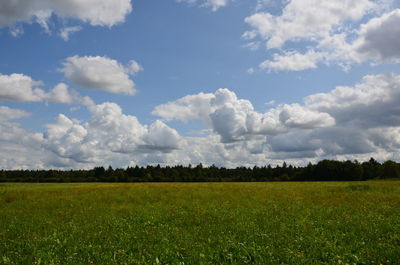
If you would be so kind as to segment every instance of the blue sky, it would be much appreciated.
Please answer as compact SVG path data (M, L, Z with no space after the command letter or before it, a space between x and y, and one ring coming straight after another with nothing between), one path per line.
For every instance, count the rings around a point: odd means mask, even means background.
M179 1L131 0L52 1L34 0L29 3L7 0L0 5L0 151L0 168L88 168L101 165L119 167L140 164L213 164L227 166L276 164L286 161L297 165L324 159L398 159L400 143L400 112L396 104L399 92L400 32L396 26L400 21L400 10L397 1L381 0L334 1L298 0L279 1L267 0L183 0Z

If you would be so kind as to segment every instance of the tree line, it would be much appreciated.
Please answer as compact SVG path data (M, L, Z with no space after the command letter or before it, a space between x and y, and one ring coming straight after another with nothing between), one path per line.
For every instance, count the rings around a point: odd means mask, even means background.
M310 163L306 166L298 167L286 164L278 165L274 167L270 165L266 166L243 167L229 168L212 166L206 167L201 164L194 166L181 166L183 165L161 167L160 165L154 166L138 167L140 166L113 169L110 165L107 169L103 167L98 167L88 170L0 170L0 182L251 182L274 181L356 181L376 179L400 179L400 164L391 160L381 163L372 158L367 162L349 161L323 160L315 164Z

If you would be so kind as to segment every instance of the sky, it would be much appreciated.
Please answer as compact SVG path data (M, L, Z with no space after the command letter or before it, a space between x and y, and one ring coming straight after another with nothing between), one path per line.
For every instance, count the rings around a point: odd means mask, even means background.
M0 163L1 169L84 169L99 166L123 167L148 164L173 165L203 164L230 167L289 163L297 166L325 159L366 161L373 157L379 161L400 159L400 2L396 0L91 0L2 0L0 4Z

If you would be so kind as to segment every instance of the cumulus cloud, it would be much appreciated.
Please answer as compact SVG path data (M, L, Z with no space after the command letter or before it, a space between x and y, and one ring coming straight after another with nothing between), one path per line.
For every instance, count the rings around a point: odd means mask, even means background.
M307 39L317 39L324 38L336 26L347 20L356 20L360 19L370 10L376 7L374 3L368 0L346 1L336 0L332 1L328 1L309 0L305 1L301 0L292 0L283 8L281 16L275 16L269 13L260 12L252 15L246 18L244 21L251 25L254 29L245 33L245 37L260 35L265 40L268 48L280 48L288 41L297 41Z
M220 135L222 141L227 143L236 141L245 140L256 135L274 135L286 131L290 128L313 128L329 126L335 123L334 119L328 114L309 109L297 104L291 105L281 105L276 108L271 109L265 113L260 113L255 111L250 101L237 98L235 93L227 89L219 89L213 94L206 94L202 93L195 95L190 95L169 103L157 106L152 113L168 120L177 119L175 120L187 121L193 119L199 119L210 125L216 133Z
M99 143L102 147L110 150L114 152L128 153L134 151L138 145L144 144L142 139L147 132L147 128L139 122L135 116L127 115L123 114L121 109L116 103L104 103L95 106L91 111L92 113L92 117L88 124L90 129L93 129L90 136L100 140Z
M110 149L115 152L126 152L130 153L136 150L137 148L146 147L156 150L169 152L170 151L179 148L179 136L177 132L170 128L160 121L156 121L152 124L150 126L142 125L135 116L123 114L121 109L116 103L104 103L96 106L92 111L93 116L89 124L90 128L95 128L96 133L92 135L99 134L98 138L102 139Z
M178 120L186 122L190 120L195 119L209 120L209 116L211 108L211 100L215 96L212 94L200 93L196 95L189 95L181 98L175 101L160 105L156 106L152 113L152 114L157 115L167 120Z
M337 121L334 125L310 130L293 130L282 134L269 137L268 142L271 151L280 155L290 157L290 154L298 156L321 157L327 156L337 158L341 156L348 157L359 155L373 156L382 155L385 159L395 156L398 151L398 138L395 134L400 127L400 109L397 103L400 98L400 76L392 74L366 75L361 82L353 87L344 86L338 87L328 93L323 93L311 95L305 98L305 108L327 113Z
M174 119L184 121L192 119L202 119L213 131L205 138L186 138L187 145L196 145L192 147L184 147L184 150L190 150L188 155L195 161L217 161L225 165L240 165L254 160L254 164L261 163L278 163L285 160L295 163L303 163L325 158L336 159L368 159L372 156L381 159L399 159L400 139L397 134L400 129L400 109L397 103L400 99L400 76L394 74L366 75L362 81L354 86L340 86L327 93L314 94L305 98L303 104L282 104L268 110L264 113L256 112L249 101L238 99L234 93L226 89L220 89L215 93L192 95L156 107L153 113L169 120ZM200 111L190 105L200 99L204 108ZM202 141L207 142L207 147L210 152L199 146Z
M0 168L6 169L21 168L43 168L43 163L39 161L41 157L41 143L42 137L40 133L31 133L20 127L20 125L13 120L15 120L28 117L30 114L22 110L6 107L8 106L0 106Z
M60 83L54 87L51 91L47 92L40 88L38 88L44 84L40 81L34 81L31 77L21 74L13 73L15 74L7 75L0 74L0 100L18 101L25 102L30 102L49 101L66 104L71 104L77 97L76 93L70 91L66 85L62 83Z
M269 138L267 143L271 152L271 158L296 158L300 159L309 158L337 158L338 155L346 155L353 156L361 154L372 154L378 149L368 138L368 134L356 128L334 126L332 127L309 131L292 131L285 134L273 136Z
M0 27L13 26L17 23L22 22L30 23L35 22L41 25L46 31L50 31L48 24L48 22L52 15L55 15L63 19L76 19L94 26L105 26L110 27L123 22L128 14L132 11L131 0L88 0L84 1L64 0L55 0L51 1L45 0L32 0L28 1L22 0L3 0L0 6ZM69 35L66 32L64 37Z
M45 92L37 87L42 85L42 82L33 80L31 77L21 74L13 73L15 74L7 75L0 74L0 99L6 100L19 101L41 101Z
M112 164L113 166L157 164L214 164L228 167L273 164L280 164L284 161L297 165L324 159L353 159L366 160L372 157L379 159L400 159L400 109L398 105L400 98L400 75L392 74L366 75L358 84L351 86L339 86L329 92L310 95L304 99L304 103L279 105L262 112L256 111L250 101L238 98L235 93L227 89L220 89L213 93L190 95L169 103L156 107L153 113L162 117L167 121L178 120L185 122L195 119L201 120L211 128L199 137L183 137L175 130L159 120L148 125L140 123L135 116L123 113L122 109L117 104L109 102L98 104L87 98L81 100L88 109L91 117L83 122L61 114L52 123L46 125L44 134L35 134L22 129L14 120L28 116L25 111L0 106L0 140L1 144L0 163L3 167L45 167L78 168Z
M288 105L284 104L280 109L279 118L281 122L286 126L292 128L296 128L311 129L321 127L327 127L331 126L335 124L335 119L326 112L319 112L303 106L296 104Z
M71 104L78 99L78 94L73 91L69 90L67 85L63 83L59 83L48 93L43 96L43 99L45 99L53 102L65 104Z
M22 110L10 108L6 106L0 106L0 122L14 120L26 117L30 116L28 115L30 114Z
M251 30L245 32L242 37L249 42L245 46L252 47L251 43L257 43L257 38L264 40L267 50L279 49L279 53L273 53L272 58L266 60L260 64L260 68L270 71L299 71L317 68L320 63L328 64L334 62L345 70L349 70L352 64L371 60L380 63L385 61L398 62L399 31L397 25L399 21L399 10L395 10L382 14L390 6L386 0L377 1L369 0L345 1L338 0L328 1L306 0L308 1L292 0L287 2L280 15L276 15L266 12L258 12L246 18L245 22L250 25ZM371 19L365 24L359 24L365 17L375 15L376 17ZM291 44L296 43L295 49Z
M74 161L83 163L92 161L94 159L95 155L94 143L90 141L83 143L84 138L87 136L88 132L83 126L79 124L79 121L70 119L61 113L57 118L55 123L46 125L47 130L44 137L43 145L50 150L62 158L66 158L74 160Z
M43 135L40 133L34 133L22 128L19 123L13 121L30 116L30 113L19 109L15 109L5 106L0 106L0 167L6 169L37 168L47 168L52 165L49 161L57 161L58 165L64 164L65 165L74 166L74 163L66 163L67 161L61 161L47 152L43 147ZM47 92L36 86L41 86L42 82L34 80L28 76L22 74L0 75L0 101L37 102L45 102L50 101L58 103L69 104L79 99L76 93L70 91L66 85L62 83L58 84L51 90Z
M98 56L87 56L81 57L77 56L73 56L66 59L63 63L63 67L59 70L77 86L88 89L97 89L113 93L133 95L136 93L134 82L130 79L129 75L138 72L143 68L135 61L131 61L128 66L124 66L115 60L106 57Z
M138 153L143 154L155 152L168 153L180 148L180 136L175 130L169 127L161 121L156 121L148 126L141 124L135 116L123 114L120 106L115 103L106 102L101 104L91 106L89 110L91 114L90 120L83 123L77 120L71 119L61 113L54 123L46 125L47 130L44 135L43 145L57 156L65 159L69 159L77 163L90 164L102 163L105 157L117 157L126 156Z
M323 93L311 95L305 98L305 103L308 108L329 113L340 123L358 124L356 125L363 128L368 128L386 126L400 126L400 109L397 103L400 98L400 76L393 74L380 74L378 75L368 75L363 78L362 82L353 87L344 86L340 86L328 93Z
M323 59L323 54L311 50L304 54L303 54L292 51L290 52L286 52L282 55L278 54L273 54L273 60L267 60L261 63L260 66L261 69L267 69L270 71L284 71L282 70L291 71L300 71L308 69L312 69L317 68L317 63Z
M365 24L361 25L359 34L359 38L354 45L357 52L365 59L373 58L378 61L385 61L400 62L400 27L398 26L400 23L400 9L396 9L379 17L372 19Z
M145 144L140 147L152 150L157 150L165 152L169 152L173 150L179 149L179 145L180 137L178 133L173 129L169 127L161 121L157 120L149 126L147 134L144 136L144 140Z

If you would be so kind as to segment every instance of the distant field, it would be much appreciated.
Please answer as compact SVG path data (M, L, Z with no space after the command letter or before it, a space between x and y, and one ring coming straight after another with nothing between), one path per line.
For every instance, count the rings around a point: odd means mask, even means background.
M184 183L118 184L0 184L0 264L275 264L375 264L400 264L400 181L372 181L366 182L256 183Z

